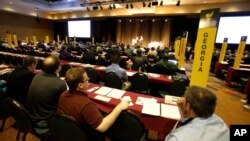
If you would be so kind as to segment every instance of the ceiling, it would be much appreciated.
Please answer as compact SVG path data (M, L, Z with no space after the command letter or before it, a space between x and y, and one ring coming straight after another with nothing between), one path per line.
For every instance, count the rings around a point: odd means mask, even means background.
M200 9L204 9L208 6L216 8L222 5L224 9L230 5L236 5L236 10L231 8L231 11L238 11L242 10L246 11L250 11L250 8L245 8L249 5L250 0L167 0L163 0L163 6L159 6L162 0L158 0L158 4L157 6L148 7L148 4L152 2L156 2L157 0L0 0L0 9L6 11L22 14L28 15L35 16L39 15L41 17L51 19L55 19L72 18L86 17L113 16L128 16L136 14L148 14L146 13L155 14L162 14L179 13L185 12L188 13L199 13ZM110 5L113 9L113 4L115 4L116 9L110 10L109 7ZM180 6L177 7L176 5L178 1L180 1ZM130 3L134 4L131 9ZM144 8L142 2L145 2L145 6ZM103 8L100 11L100 5ZM93 7L96 7L96 10L93 10ZM224 11L229 11L228 8ZM237 7L240 3L241 5ZM248 5L245 3L249 3ZM68 15L71 14L71 16Z

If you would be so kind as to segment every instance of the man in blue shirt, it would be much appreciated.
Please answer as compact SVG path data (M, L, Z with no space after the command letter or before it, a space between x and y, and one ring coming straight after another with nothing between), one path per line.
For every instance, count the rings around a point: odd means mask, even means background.
M123 88L121 89L128 90L130 88L131 84L132 83L128 82L128 77L125 69L121 68L119 65L119 63L121 59L120 55L120 51L117 49L113 49L111 52L112 60L112 64L106 68L106 73L113 72L119 76L119 77L123 82Z
M215 114L214 113L215 108L217 99L215 95L209 91L207 89L196 86L192 86L188 88L187 89L185 93L184 98L180 99L177 103L182 109L185 117L185 121L180 124L178 128L172 130L172 132L167 135L165 139L165 141L229 141L229 130L227 126L222 119Z

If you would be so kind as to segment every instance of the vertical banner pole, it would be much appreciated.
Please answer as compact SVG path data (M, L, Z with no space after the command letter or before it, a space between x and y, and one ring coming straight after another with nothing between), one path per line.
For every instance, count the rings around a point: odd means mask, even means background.
M57 43L61 42L60 41L60 37L61 36L57 35Z
M92 38L92 44L96 43L95 42L95 40L93 36Z
M36 35L33 35L33 38L34 46L37 46L37 42Z
M28 45L29 40L27 35L26 38L26 42Z
M227 45L228 38L224 38L223 45L222 43L221 51L219 59L219 62L222 62L224 59L226 53Z
M178 36L175 41L174 44L175 53L175 57L178 61L179 60L179 56L180 42L180 37Z
M234 68L236 69L240 67L241 62L242 58L245 48L246 44L247 36L242 36L241 39L239 46L238 44L238 49L236 55L236 56L233 67Z
M68 44L68 38L66 34L65 39L66 44Z
M217 23L219 15L219 8L215 8L217 9L213 9L203 10L201 12L201 16L200 20L199 27L196 44L195 45L195 53L192 71L190 85L195 85L203 87L206 87L209 74L210 67L212 56L212 55L214 48L214 44L217 28Z
M18 46L17 37L16 33L13 33L13 38L15 47L17 47Z
M76 45L76 37L74 35L74 45Z
M12 39L11 34L8 30L7 33L8 47L11 48L12 46Z
M49 36L47 35L45 41L47 45L49 42Z
M185 30L182 34L182 35L180 43L180 54L178 62L178 68L184 68L184 66L185 60L184 62L185 58L184 60L185 57L186 45L188 34L187 30L186 32Z

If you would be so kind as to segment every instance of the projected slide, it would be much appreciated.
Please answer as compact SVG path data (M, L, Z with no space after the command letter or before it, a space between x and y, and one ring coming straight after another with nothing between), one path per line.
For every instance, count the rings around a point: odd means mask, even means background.
M74 37L86 38L90 38L91 36L91 24L90 20L83 20L79 21L68 21L68 33L69 35L67 36L72 37L76 36Z
M216 43L222 43L224 38L227 37L228 39L228 43L233 44L239 44L242 35L243 36L248 36L247 40L247 44L250 44L250 16L239 16L235 17L221 17L220 20L217 35L216 39Z

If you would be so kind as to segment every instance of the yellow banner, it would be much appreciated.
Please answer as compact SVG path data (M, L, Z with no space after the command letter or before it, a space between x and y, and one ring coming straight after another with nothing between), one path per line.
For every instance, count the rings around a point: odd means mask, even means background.
M188 32L183 32L180 43L180 53L178 63L178 68L184 68L185 58L186 44L187 40Z
M45 38L45 41L47 45L49 42L49 37L48 34Z
M35 47L37 44L37 40L35 35L33 35L33 40Z
M65 39L66 44L68 44L68 38L66 34Z
M61 36L57 35L57 40L58 44L60 41L60 37Z
M242 58L245 48L246 44L247 36L242 36L241 39L241 41L238 47L238 49L236 55L236 56L233 67L235 68L239 68L241 63Z
M14 32L13 37L15 47L19 46L18 45L17 36Z
M227 46L227 42L228 38L224 38L223 45L222 43L221 51L219 59L219 62L223 61L226 53Z
M8 46L10 49L12 46L12 40L11 33L7 31L7 34Z
M95 40L93 36L92 38L92 44L96 43L95 42Z
M198 35L197 41L195 47L195 53L192 71L190 85L195 85L203 87L206 87L208 78L211 61L212 55L214 48L214 42L217 28L202 28L198 30Z
M180 43L180 39L178 36L177 39L176 38L174 45L175 53L175 57L178 61L179 59L179 53Z
M29 41L28 36L26 36L26 43L30 42Z

